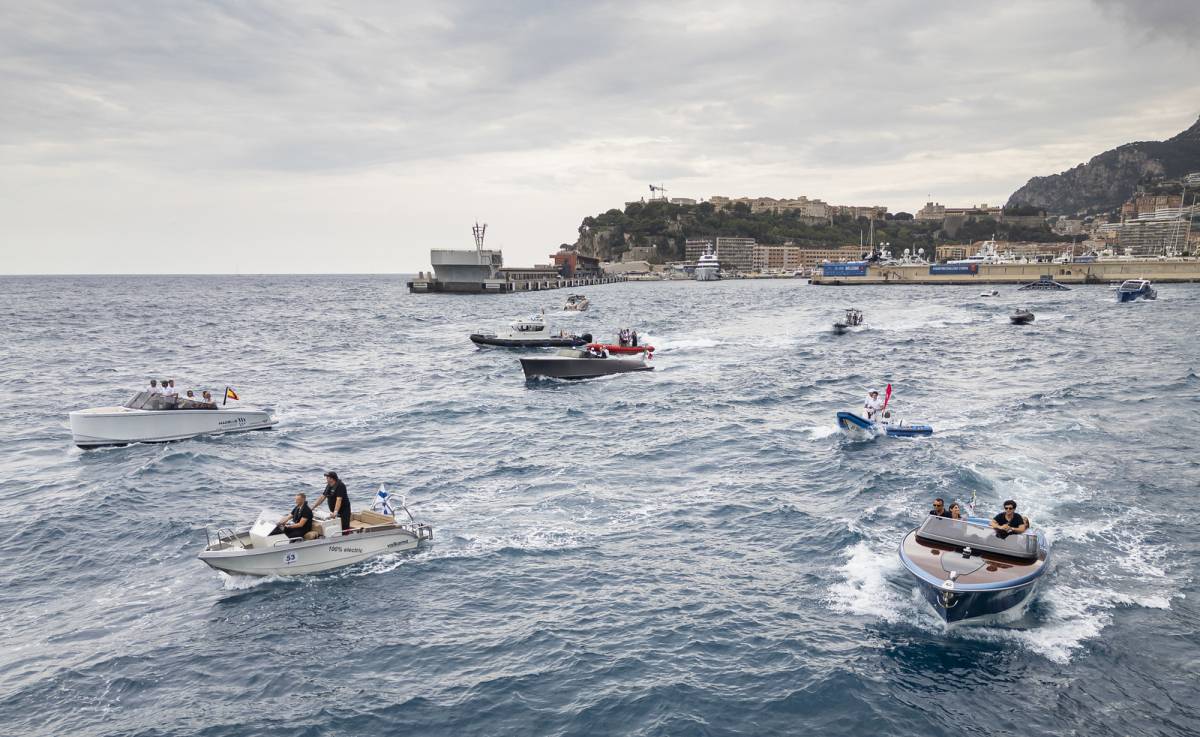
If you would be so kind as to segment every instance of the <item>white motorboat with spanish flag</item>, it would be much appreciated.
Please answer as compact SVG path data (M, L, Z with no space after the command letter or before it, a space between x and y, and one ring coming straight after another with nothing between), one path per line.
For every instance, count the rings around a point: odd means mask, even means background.
M81 448L174 441L207 435L270 429L278 423L269 409L230 408L226 403L229 399L238 400L237 392L227 386L222 404L183 397L167 396L149 392L140 392L122 405L70 411L69 418L74 443Z

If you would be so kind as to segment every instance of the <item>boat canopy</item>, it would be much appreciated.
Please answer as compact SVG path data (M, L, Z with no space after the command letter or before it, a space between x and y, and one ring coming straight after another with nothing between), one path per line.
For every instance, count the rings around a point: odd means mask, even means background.
M1138 291L1147 287L1151 283L1147 280L1132 280L1127 280L1120 285L1119 291Z
M124 404L124 408L153 411L160 411L198 409L217 410L216 403L188 399L184 397L174 398L148 392L140 392Z
M1003 534L986 526L964 520L959 520L929 515L915 533L917 538L926 541L953 545L959 547L968 547L977 552L990 552L1025 560L1037 559L1038 549L1036 535L1020 533Z

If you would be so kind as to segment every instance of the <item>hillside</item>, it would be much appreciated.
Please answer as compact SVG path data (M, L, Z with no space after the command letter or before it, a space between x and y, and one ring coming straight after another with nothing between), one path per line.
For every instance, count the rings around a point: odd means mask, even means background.
M1139 185L1150 185L1163 179L1177 178L1190 172L1200 171L1200 118L1195 124L1168 140L1130 143L1097 155L1087 162L1059 174L1032 178L1009 198L1008 206L1028 205L1044 209L1050 214L1067 214L1109 212L1118 208L1135 192Z
M584 218L574 247L582 253L606 260L617 260L633 246L654 246L651 261L660 262L683 260L686 239L724 236L751 237L761 244L793 243L801 246L824 247L858 244L869 233L870 223L867 218L835 217L832 223L804 218L794 212L751 212L744 204L718 211L709 203L678 205L662 201L631 203L623 210L613 209L601 214ZM944 232L940 222L918 221L905 212L875 222L875 243L888 243L894 253L923 248L930 255L936 245L977 241L996 236L1002 239L1053 241L1062 240L1044 227L1024 227L987 218L961 224L952 235Z

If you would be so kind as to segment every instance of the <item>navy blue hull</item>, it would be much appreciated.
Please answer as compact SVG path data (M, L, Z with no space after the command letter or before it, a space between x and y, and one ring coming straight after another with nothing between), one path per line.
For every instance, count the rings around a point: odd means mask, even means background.
M1152 300L1156 299L1156 292L1152 289L1129 292L1117 292L1118 303L1135 302L1139 299Z
M933 428L929 425L922 424L902 425L880 425L853 413L841 411L836 413L837 425L842 432L851 435L878 435L882 429L885 434L891 437L911 437L928 436L933 434Z
M572 347L584 346L589 341L583 336L560 338L523 339L505 339L487 335L473 334L469 337L476 345L497 347L516 348Z
M948 624L984 618L997 618L1002 615L1024 607L1036 589L1039 579L1009 589L948 592L924 580L918 579L921 594L939 616Z

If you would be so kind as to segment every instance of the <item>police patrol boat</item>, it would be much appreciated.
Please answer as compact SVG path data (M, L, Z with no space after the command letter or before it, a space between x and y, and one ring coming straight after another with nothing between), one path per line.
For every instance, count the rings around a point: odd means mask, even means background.
M916 581L923 597L945 623L983 622L1019 618L1035 594L1041 578L1048 569L1050 544L1042 530L1031 530L1025 533L1004 533L991 528L987 519L975 517L957 520L929 514L920 526L908 533L900 544L899 553L902 563Z
M313 529L301 538L289 538L283 534L271 535L281 515L263 510L250 529L238 530L223 528L212 531L206 530L207 544L197 557L212 568L234 575L267 576L273 575L288 576L322 572L350 565L378 555L410 551L433 539L433 530L429 525L417 522L402 499L394 505L389 494L382 485L372 510L352 513L350 529L344 532L338 518L317 520L314 516Z
M269 429L278 423L268 409L236 409L209 402L145 392L140 392L123 405L85 409L69 412L69 419L74 443L81 448L87 448L145 442L166 442L206 435ZM237 396L227 389L227 395Z
M478 346L487 346L515 348L567 347L578 346L591 342L592 338L591 334L577 335L552 330L546 321L544 314L539 313L524 319L519 319L512 322L509 330L495 333L472 333L469 339Z
M869 420L851 412L841 411L836 413L837 425L844 435L856 439L869 439L883 435L891 437L908 437L929 436L933 434L933 429L931 425L922 423L908 423L898 420L893 420L890 412L885 412L883 421L878 422Z

